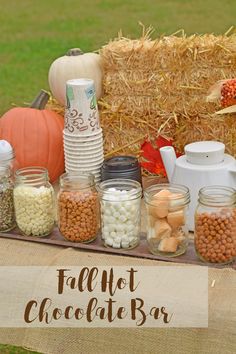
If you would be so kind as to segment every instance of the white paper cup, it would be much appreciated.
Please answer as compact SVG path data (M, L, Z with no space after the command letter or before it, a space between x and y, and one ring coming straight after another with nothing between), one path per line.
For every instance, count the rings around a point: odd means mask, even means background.
M80 171L83 172L87 172L95 174L99 174L100 172L100 170L101 166L93 168L94 167L89 167L91 168L87 167L88 168L81 167L78 168L66 166L66 170L70 170L72 172Z
M95 138L93 138L89 140L86 140L78 138L73 140L71 139L67 139L65 136L63 139L64 143L71 145L73 145L73 146L78 144L83 145L88 145L96 142L99 143L97 142L102 142L103 144L103 136L98 136Z
M81 148L77 149L69 148L65 147L64 150L65 155L69 155L76 156L76 157L80 156L84 154L88 156L90 156L94 154L98 155L99 153L103 153L103 147L95 147L84 149Z
M104 157L105 156L101 155L97 157L90 157L83 159L79 158L73 159L67 156L65 156L65 162L70 164L79 165L79 164L83 165L87 164L86 165L97 163L100 163L104 161Z
M87 153L87 155L90 155L97 152L98 153L104 151L103 146L99 145L96 145L92 146L87 146L86 148L83 146L76 147L68 146L64 146L64 152L66 153L70 153L78 155L79 154Z
M78 79L68 80L66 84L66 103L67 101L65 112L65 124L64 129L68 134L79 135L88 135L92 133L95 133L100 130L100 123L94 83L91 79L82 78Z
M63 141L68 144L74 145L79 144L91 144L96 142L100 142L104 140L102 135L97 135L99 136L94 136L90 139L86 139L78 137L72 139L65 136L63 136Z
M103 141L100 141L89 144L71 144L64 141L64 147L65 151L66 149L70 150L77 151L77 152L81 150L82 151L94 150L99 149L103 149Z
M98 173L95 171L96 172L88 170L75 169L65 168L65 171L68 173L73 173L71 174L76 173L86 173L93 174L94 176L94 178L98 179L97 180L101 178L100 176L98 177L99 176L95 177L95 173L96 174Z
M98 159L100 160L95 160L79 161L75 162L71 160L67 159L65 160L65 164L68 165L72 166L71 167L75 166L73 167L88 167L99 166L103 163L104 159L102 158Z
M103 137L101 136L95 139L87 140L72 140L66 139L64 136L63 142L64 140L64 144L69 145L74 147L75 146L89 146L99 144L103 144Z
M92 156L102 154L104 151L103 146L88 147L87 149L86 149L82 147L77 148L67 147L65 145L64 149L64 153L70 155L76 155L78 158L79 154L81 156Z
M78 140L82 141L86 141L95 140L99 137L103 136L103 130L101 129L100 128L97 132L89 134L90 135L76 135L68 133L64 130L63 131L63 135L64 139L71 140L73 141L78 139Z
M101 151L95 152L95 151L91 153L91 151L87 152L90 154L84 154L80 152L79 153L73 152L75 153L69 152L65 152L65 159L78 160L85 160L89 158L104 158L104 155L103 150L99 150Z
M104 158L104 154L103 151L99 151L98 153L81 154L77 154L73 155L67 153L66 155L65 153L65 158L71 159L73 162L73 160L78 161L85 161L89 160L89 161L97 159Z
M65 164L67 165L79 167L77 166L85 167L83 166L88 167L93 166L97 164L98 165L103 164L104 160L104 157L102 157L98 160L86 160L70 159L72 158L65 157Z
M85 141L75 140L76 141L68 140L64 139L64 146L73 147L81 147L92 146L100 144L103 144L103 137L100 137L94 140L89 141Z
M101 167L102 165L104 160L102 158L101 160L89 163L90 162L78 163L73 163L69 161L66 161L65 164L67 167L72 168L89 168L94 169L94 168L96 169Z

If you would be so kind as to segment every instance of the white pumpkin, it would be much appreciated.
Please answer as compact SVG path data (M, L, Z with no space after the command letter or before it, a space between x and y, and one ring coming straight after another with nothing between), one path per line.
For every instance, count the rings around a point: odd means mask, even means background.
M50 89L53 95L57 100L60 104L65 105L66 101L66 84L67 80L82 78L94 79L97 100L102 97L102 72L101 59L99 54L93 53L83 53L79 48L75 48L69 50L65 56L56 59L51 65L49 71L48 78Z

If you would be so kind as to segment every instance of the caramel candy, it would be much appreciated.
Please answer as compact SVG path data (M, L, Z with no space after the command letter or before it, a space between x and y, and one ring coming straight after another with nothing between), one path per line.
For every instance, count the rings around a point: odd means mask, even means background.
M178 242L177 238L173 237L168 237L170 238L165 238L160 241L158 248L159 251L164 252L176 252L176 251L178 247Z
M169 211L175 211L181 209L179 208L183 208L183 204L184 200L183 202L184 195L180 193L172 193L169 197Z
M185 224L185 217L184 210L182 209L174 212L169 212L167 216L167 220L170 226L174 229L175 229Z
M184 232L180 227L179 229L177 229L173 231L171 236L176 238L178 242L178 246L179 245L186 240L186 236Z
M149 207L149 213L154 217L158 218L162 218L166 217L168 213L169 197L172 193L168 190L162 189L164 190L162 190L154 195L153 198L154 198Z
M156 220L157 219L152 216L150 214L148 219L149 223L149 227L151 228L154 228Z
M173 194L169 191L170 190L164 189L154 195L153 197L156 199L157 197L157 199L164 198L170 198L168 197L172 195Z
M196 215L195 224L195 247L198 253L205 261L215 263L224 263L232 261L236 255L236 234L234 229L236 220L235 211L230 208L219 211L219 213L200 213Z
M171 231L172 231L170 226L167 222L166 219L159 219L157 220L156 220L154 228L155 228L155 238L160 239L161 239L172 236L171 235Z

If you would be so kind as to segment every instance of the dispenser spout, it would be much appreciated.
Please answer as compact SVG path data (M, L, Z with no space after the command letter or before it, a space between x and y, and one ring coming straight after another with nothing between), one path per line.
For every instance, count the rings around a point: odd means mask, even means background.
M174 148L171 146L167 146L160 148L160 152L162 159L167 175L169 182L171 182L175 166L176 158L176 156Z
M236 176L236 162L235 162L231 165L230 166L228 169L228 171L232 173L234 176L235 178Z

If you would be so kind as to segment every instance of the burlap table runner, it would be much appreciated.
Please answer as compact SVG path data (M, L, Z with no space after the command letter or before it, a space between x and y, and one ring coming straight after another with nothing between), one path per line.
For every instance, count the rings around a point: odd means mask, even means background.
M167 354L186 354L190 353L223 354L234 353L236 349L236 303L235 299L236 289L236 271L228 269L209 269L209 329L180 329L176 328L166 329L96 329L0 329L0 342L22 346L44 353L57 354L72 354L76 353L89 354L109 353L116 354L124 353L131 354L150 354L154 353ZM13 240L9 240L0 238L0 264L5 265L72 265L82 266L105 265L136 265L167 266L167 263L154 261L86 252L69 248L64 248ZM214 280L214 287L210 286Z

